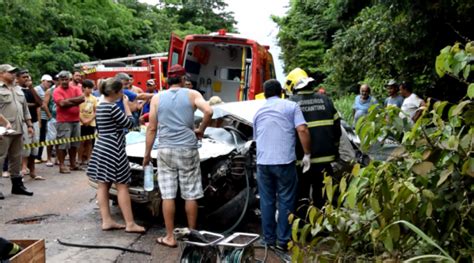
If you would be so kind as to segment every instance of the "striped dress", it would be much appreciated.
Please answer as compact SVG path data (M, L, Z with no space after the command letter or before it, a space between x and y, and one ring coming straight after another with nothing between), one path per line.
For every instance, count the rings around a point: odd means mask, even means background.
M129 164L125 149L125 137L124 128L133 128L132 116L128 117L113 103L103 102L98 105L96 112L96 123L98 134L98 138L94 146L92 156L87 171L87 175L93 179L100 182L128 184L131 179Z

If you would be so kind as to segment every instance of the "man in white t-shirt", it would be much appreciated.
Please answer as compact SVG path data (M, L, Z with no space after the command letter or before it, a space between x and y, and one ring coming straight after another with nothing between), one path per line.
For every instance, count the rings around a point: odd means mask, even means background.
M402 83L400 86L400 94L405 98L401 107L400 117L405 118L409 117L409 121L412 125L420 116L422 111L425 107L425 102L415 94L412 92L412 88L406 83Z

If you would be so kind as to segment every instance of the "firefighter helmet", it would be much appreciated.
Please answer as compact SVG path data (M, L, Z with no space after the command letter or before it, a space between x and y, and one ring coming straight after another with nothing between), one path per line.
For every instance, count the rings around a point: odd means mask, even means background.
M287 75L286 80L284 87L288 96L293 93L293 90L298 90L303 88L307 86L310 82L314 81L314 79L310 77L308 77L308 75L305 71L300 68L295 68Z

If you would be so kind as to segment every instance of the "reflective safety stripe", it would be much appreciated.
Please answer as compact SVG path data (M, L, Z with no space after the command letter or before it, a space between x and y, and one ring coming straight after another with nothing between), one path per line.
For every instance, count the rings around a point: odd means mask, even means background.
M337 111L334 115L334 120L336 120L340 118L340 116L338 112Z
M333 155L329 156L326 156L313 158L311 159L311 163L325 163L335 161L335 156ZM297 165L301 165L303 161L299 160L297 161Z
M334 120L317 120L319 121L315 121L307 122L308 128L324 126L329 126L334 124Z
M314 91L298 91L297 94L306 95L314 94L316 92Z

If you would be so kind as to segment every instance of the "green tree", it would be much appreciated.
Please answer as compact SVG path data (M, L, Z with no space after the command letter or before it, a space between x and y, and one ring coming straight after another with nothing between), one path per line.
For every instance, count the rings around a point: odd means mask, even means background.
M188 1L163 1L161 5L153 6L133 0L121 0L117 1L109 0L40 0L35 1L21 0L2 0L0 4L0 44L4 47L0 51L0 61L28 68L36 79L43 73L53 74L62 69L72 69L74 63L90 60L103 59L126 56L130 54L143 54L161 52L165 52L168 48L170 32L175 32L182 36L193 33L205 33L226 27L230 32L234 30L235 21L232 14L225 10L227 5L222 1L218 0Z
M283 17L278 17L274 16L273 20L277 23L280 28L278 35L278 40L279 44L282 49L281 57L285 63L285 71L288 72L297 67L301 67L307 70L311 75L322 70L321 66L323 62L325 51L332 46L332 38L334 33L340 29L348 25L361 9L368 5L369 0L356 1L338 0L334 1L328 0L317 0L313 1L291 1L289 10L287 15Z
M412 125L399 115L401 110L396 107L383 108L375 106L355 125L363 151L387 150L384 160L373 160L365 167L355 164L351 174L339 178L325 177L324 197L328 200L321 210L311 206L305 218L289 217L293 222L293 259L301 263L306 259L345 261L353 260L399 262L411 259L413 263L425 260L448 262L471 262L474 254L474 197L473 193L474 173L474 103L474 84L469 81L474 65L474 42L469 42L464 45L458 43L442 49L436 60L437 76L453 78L463 87L464 96L458 103L452 104L447 101L429 101L420 118ZM391 143L383 148L373 148L379 143Z
M383 0L362 1L350 0L317 0L309 1L295 0L290 2L290 7L287 16L274 19L281 29L278 37L286 72L297 66L301 66L311 74L322 72L326 75L325 86L341 94L356 90L354 86L363 81L371 84L380 96L383 91L383 83L391 78L408 81L414 84L415 90L423 95L442 97L450 95L449 99L455 103L462 95L462 88L458 83L450 82L451 88L448 93L442 89L448 80L436 78L432 59L438 50L442 48L446 42L467 41L474 38L474 19L472 15L474 8L474 1L459 1L437 0L433 1ZM307 42L314 43L309 46Z

